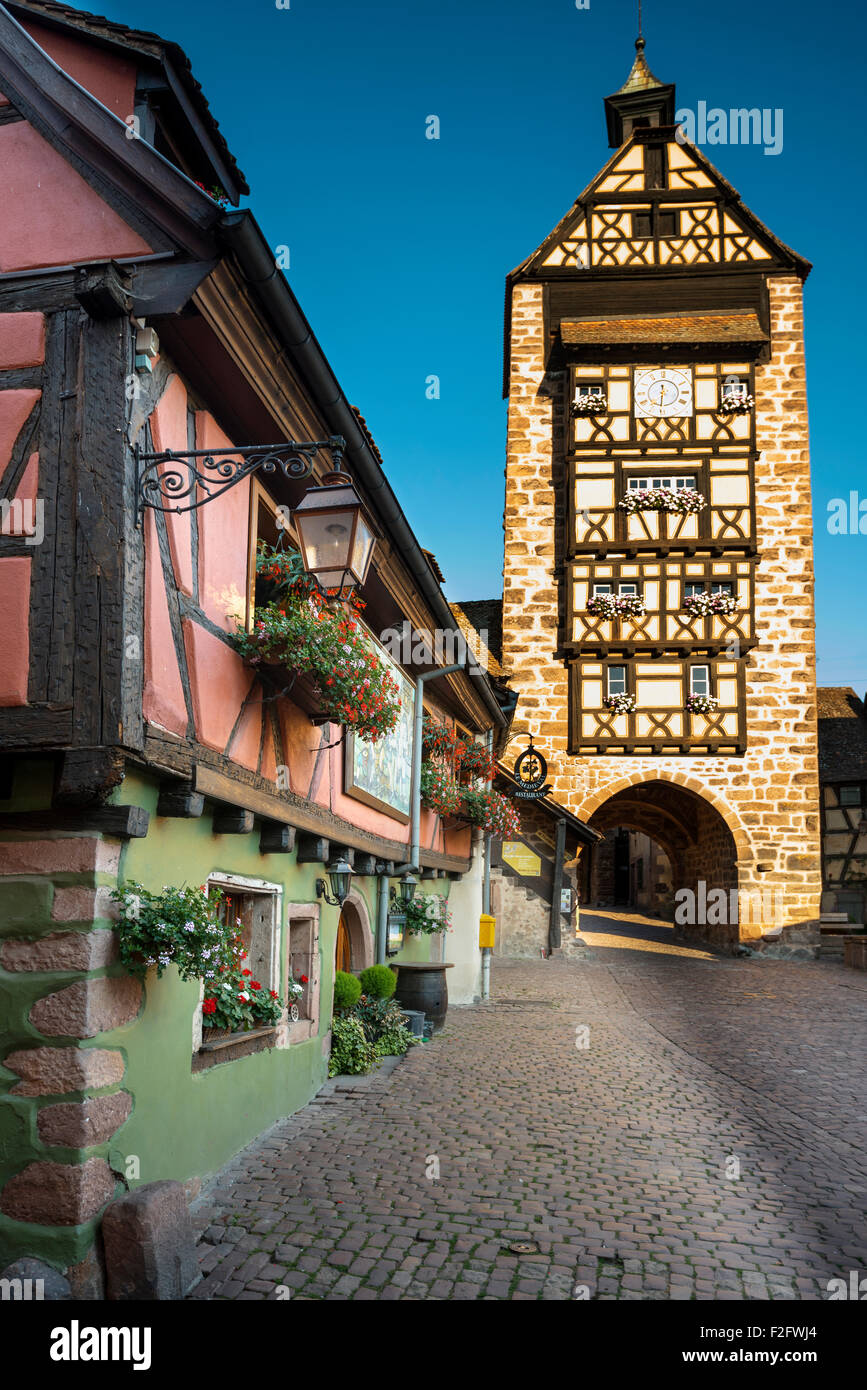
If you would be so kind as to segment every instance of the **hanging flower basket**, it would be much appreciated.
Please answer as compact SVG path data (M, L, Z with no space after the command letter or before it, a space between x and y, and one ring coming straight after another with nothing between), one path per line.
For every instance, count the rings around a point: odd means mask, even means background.
M443 722L425 713L423 720L423 730L422 734L423 750L426 757L448 758L455 752L456 740L453 730Z
M683 601L682 610L692 616L703 617L718 615L730 616L738 611L739 605L739 597L734 594L716 594L702 593L697 595L687 596Z
M754 408L754 398L752 394L740 394L733 391L722 395L718 414L747 414Z
M519 812L511 799L495 791L480 791L462 788L461 805L461 813L470 824L478 826L490 833L503 838L511 838L521 833L521 824Z
M377 655L356 616L364 605L354 600L349 607L321 596L301 569L297 555L262 547L257 558L257 576L267 585L272 595L267 603L256 607L251 633L240 624L233 638L235 647L249 665L281 680L280 672L289 673L283 681L289 698L294 699L297 684L300 706L310 712L311 704L321 719L343 724L364 741L374 742L395 730L400 714L399 686Z
M619 596L608 594L599 594L589 598L586 611L590 614L607 619L625 618L645 615L645 608L643 598L638 595L627 595Z
M455 748L455 768L458 773L475 781L479 780L490 781L496 772L496 760L486 746L476 740L458 739Z
M687 697L685 708L687 712L695 714L703 714L713 712L717 710L719 706L719 701L716 696L691 694Z
M643 511L658 511L681 515L697 513L706 506L706 499L694 488L675 488L629 489L617 505L628 514L633 514Z
M583 417L600 415L608 412L608 397L602 390L585 395L576 395L573 404L573 415Z
M460 789L456 783L451 769L429 761L423 761L421 771L421 803L428 809L443 817L455 816L460 810L461 806Z
M617 714L624 714L634 712L635 708L635 696L627 693L609 695L604 698L603 703L604 708L613 711Z

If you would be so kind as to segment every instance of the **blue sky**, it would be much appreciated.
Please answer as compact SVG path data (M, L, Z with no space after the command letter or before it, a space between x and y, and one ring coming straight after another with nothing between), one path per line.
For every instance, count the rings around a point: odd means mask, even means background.
M289 279L350 399L366 416L392 483L421 542L437 554L451 599L493 596L501 591L503 473L506 417L501 389L504 276L541 241L609 156L601 99L623 83L632 61L637 7L633 0L594 0L580 10L573 0L379 0L293 0L287 10L268 0L235 5L225 0L151 0L145 14L128 0L93 5L112 17L180 42L252 187L250 204L271 243L290 247ZM833 6L833 23L812 3L735 0L707 8L687 0L644 0L644 23L650 67L661 80L677 82L677 107L757 107L783 111L783 145L779 155L764 155L761 146L705 146L705 151L759 217L815 266L805 289L816 541L819 683L867 688L867 624L858 619L867 537L827 533L828 503L856 491L867 502L861 403L865 393L864 279L860 269L865 187L862 150L864 10L852 0ZM440 117L440 140L425 139L426 116ZM440 400L426 399L426 379L440 377Z

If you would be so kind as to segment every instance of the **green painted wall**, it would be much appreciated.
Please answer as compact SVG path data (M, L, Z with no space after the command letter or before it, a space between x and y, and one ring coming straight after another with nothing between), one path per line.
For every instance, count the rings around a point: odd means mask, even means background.
M146 980L143 1008L134 1022L76 1045L120 1050L127 1062L122 1087L134 1096L132 1115L109 1143L83 1150L48 1149L37 1140L36 1119L40 1106L57 1103L57 1097L15 1097L8 1094L18 1077L0 1067L0 1185L36 1158L75 1163L92 1156L106 1157L114 1171L130 1175L130 1186L164 1179L207 1178L265 1129L305 1104L326 1080L328 1060L322 1046L330 1027L338 909L321 903L319 935L319 1034L312 1039L192 1072L192 1028L199 995L198 984L182 982L171 966L159 981L153 971ZM315 881L325 873L321 865L297 865L295 855L260 855L257 829L249 836L214 836L209 813L192 820L156 817L158 782L144 773L130 772L112 796L117 803L141 805L152 814L147 837L126 842L121 850L119 880L136 879L155 892L166 884L199 884L218 871L263 880L282 886L285 903L317 903ZM0 935L29 937L58 929L50 914L57 886L115 887L115 875L100 872L0 880ZM73 972L10 973L0 970L0 1056L23 1047L76 1043L75 1039L43 1038L26 1017L34 1001L83 977ZM26 1225L0 1216L0 1267L26 1250L64 1268L80 1260L90 1247L98 1221L70 1229ZM2 809L29 809L50 804L52 767L43 760L21 760L12 794ZM439 938L410 937L395 961L439 959ZM371 929L375 933L377 882L369 877L353 884L366 903ZM86 930L111 924L107 919L64 924L62 930ZM438 881L417 891L448 892L448 881ZM104 1092L91 1090L62 1097L74 1101ZM285 970L288 932L283 929L281 970ZM97 973L120 974L119 964Z

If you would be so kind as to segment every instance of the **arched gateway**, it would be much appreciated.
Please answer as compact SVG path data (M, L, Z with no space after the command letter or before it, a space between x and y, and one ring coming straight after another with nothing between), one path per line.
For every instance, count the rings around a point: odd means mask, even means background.
M801 288L810 265L766 229L699 150L674 127L675 92L649 72L641 40L627 84L604 102L612 157L538 249L508 277L505 359L509 415L506 478L502 665L519 697L513 732L518 747L529 732L547 757L555 799L596 828L641 828L667 850L675 894L695 895L696 934L730 948L741 939L781 953L817 940L820 890L811 513ZM731 894L751 896L750 921L732 921Z

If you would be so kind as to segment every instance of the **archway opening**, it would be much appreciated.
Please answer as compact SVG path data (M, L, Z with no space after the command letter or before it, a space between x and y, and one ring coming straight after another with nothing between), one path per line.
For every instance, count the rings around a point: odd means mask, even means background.
M335 953L335 969L355 974L373 963L374 953L374 942L365 905L356 893L351 893L342 906L338 923Z
M680 931L726 948L740 940L737 849L732 832L717 809L698 793L672 782L652 780L620 789L594 810L587 823L605 837L587 852L582 877L582 895L587 904L629 906L672 922Z

